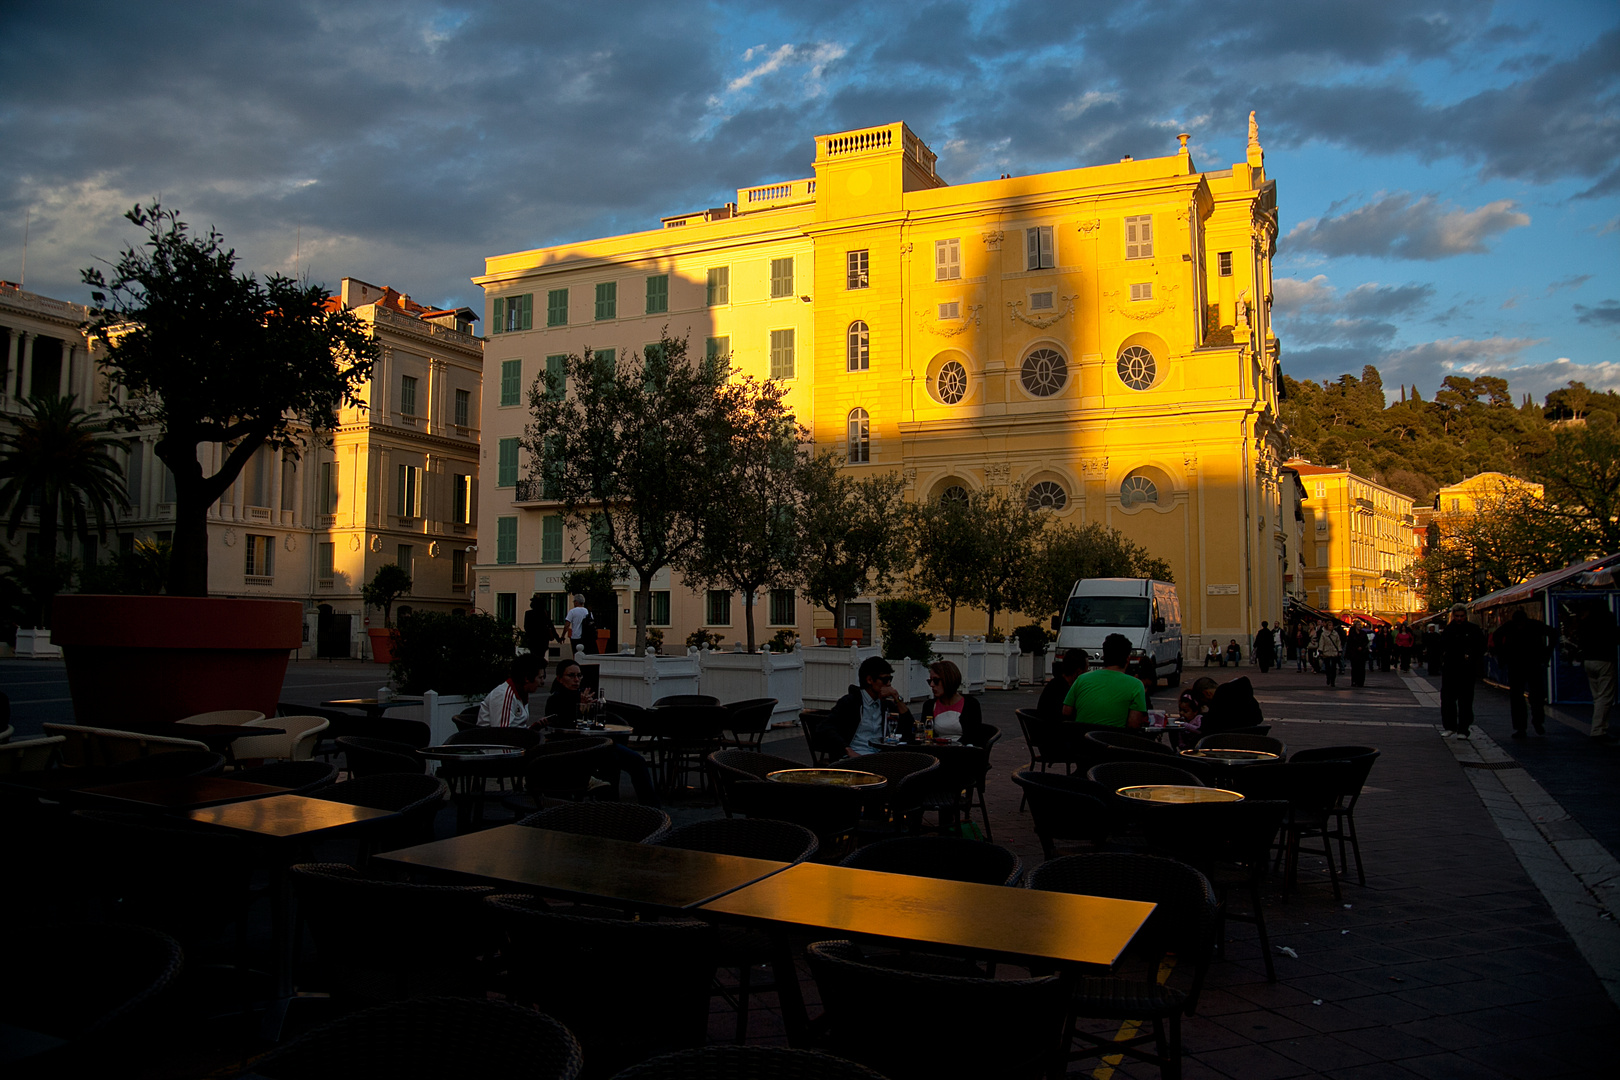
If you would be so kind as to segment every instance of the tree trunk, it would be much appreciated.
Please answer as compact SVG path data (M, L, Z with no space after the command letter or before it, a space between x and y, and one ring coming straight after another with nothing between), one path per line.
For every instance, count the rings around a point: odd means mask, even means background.
M635 614L635 640L634 651L637 656L644 655L647 642L647 628L650 617L650 601L652 574L638 570L638 584L634 606Z
M744 590L746 637L746 648L749 653L754 653L756 646L755 642L754 589Z
M995 621L998 608L992 603L987 608L988 617L987 620L987 629L986 634L988 639L989 635L995 630Z
M208 596L208 507L213 500L207 498L203 484L198 481L184 482L177 475L174 530L166 590L170 596Z
M954 626L955 622L956 602L953 598L949 605L948 640L955 640Z
M847 599L842 594L835 598L833 613L835 633L835 642L837 647L842 647L844 643L843 626L843 617L842 613Z

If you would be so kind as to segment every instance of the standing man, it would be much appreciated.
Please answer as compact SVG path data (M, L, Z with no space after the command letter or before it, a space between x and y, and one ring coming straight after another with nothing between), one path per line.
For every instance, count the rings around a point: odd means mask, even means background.
M1616 698L1616 662L1617 630L1615 620L1604 601L1595 599L1585 602L1575 628L1575 641L1592 694L1593 708L1590 734L1592 739L1606 742L1612 739L1607 730L1607 715Z
M1330 623L1324 622L1319 625L1313 642L1326 674L1326 685L1331 688L1336 688L1336 682L1342 650L1337 632Z
M1261 627L1254 637L1253 646L1253 652L1261 673L1267 673L1276 661L1276 642L1275 635L1267 621L1262 621Z
M548 655L551 643L560 640L555 626L550 619L546 609L548 605L544 593L534 593L531 598L529 608L525 613L523 622L524 644L529 651L538 653L544 656Z
M1538 735L1545 735L1544 714L1546 695L1546 670L1550 655L1547 627L1538 619L1530 619L1523 608L1518 608L1497 634L1497 654L1507 674L1513 739L1522 740L1527 738L1527 717Z
M1441 672L1441 716L1444 729L1443 737L1468 739L1473 721L1474 682L1485 654L1486 642L1481 628L1467 621L1467 606L1459 602L1452 606L1449 624L1439 635L1438 649Z
M569 656L576 655L584 643L584 624L591 614L585 606L585 597L581 594L574 594L573 605L565 614L565 621L569 628Z
M1352 625L1348 633L1346 654L1350 667L1352 687L1364 687L1369 657L1369 647L1366 633L1360 626Z

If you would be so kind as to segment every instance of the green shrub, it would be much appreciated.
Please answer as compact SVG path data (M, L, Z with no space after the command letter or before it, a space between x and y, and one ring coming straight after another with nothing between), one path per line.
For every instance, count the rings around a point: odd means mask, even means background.
M798 635L796 630L791 628L784 628L778 630L769 642L772 652L791 652L797 644Z
M932 607L923 601L907 598L894 598L877 602L877 612L884 639L883 656L890 661L908 658L927 664L932 654L931 645L934 636L921 632L921 627L932 614Z
M655 653L661 653L664 641L664 631L660 628L649 627L646 635L647 645L653 648Z
M1049 630L1040 624L1031 623L1014 628L1013 635L1017 639L1021 651L1026 654L1036 654L1045 653L1049 644L1056 638Z
M1006 635L999 626L992 626L987 632L985 638L987 643L1003 643L1007 640Z
M724 637L722 633L706 630L701 627L686 637L685 642L687 646L701 649L706 646L712 650L718 649Z
M515 652L515 629L485 613L450 613L423 610L402 615L397 629L390 674L392 682L405 694L419 694L431 689L441 694L484 695L508 677Z

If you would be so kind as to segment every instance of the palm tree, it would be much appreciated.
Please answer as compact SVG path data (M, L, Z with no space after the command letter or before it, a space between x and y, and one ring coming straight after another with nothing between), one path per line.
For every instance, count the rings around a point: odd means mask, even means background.
M127 506L122 469L106 451L110 438L102 427L87 422L88 414L74 405L74 397L33 397L26 402L30 415L19 420L14 431L0 434L0 513L7 514L7 539L14 538L28 506L37 505L39 513L38 557L42 566L55 568L58 533L64 528L68 536L90 537L89 517L94 515L97 533L105 533L107 522L117 509ZM53 571L50 593L62 584Z

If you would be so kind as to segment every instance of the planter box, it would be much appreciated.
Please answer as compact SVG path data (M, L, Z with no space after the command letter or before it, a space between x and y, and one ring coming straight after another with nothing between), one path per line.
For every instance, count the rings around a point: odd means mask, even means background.
M50 630L41 628L19 628L16 633L15 655L19 657L57 658L62 656L62 649L52 641Z
M453 719L454 715L471 705L477 704L482 700L482 696L440 694L431 690L423 693L423 703L418 710L419 715L413 717L407 716L409 710L396 710L390 714L424 721L430 725L432 745L444 744L457 729Z
M1044 685L1049 673L1050 648L1048 651L1035 654L1021 654L1018 661L1019 667L1019 676L1022 684L1036 686Z
M1016 639L1010 638L1002 643L985 642L986 653L985 668L986 686L991 689L1013 690L1020 685L1020 667L1021 649Z
M927 665L910 658L890 661L895 669L893 685L902 698L908 702L924 701L931 693L928 683L929 670Z
M639 657L627 652L608 654L575 654L581 664L595 664L599 666L599 686L610 702L616 700L649 708L656 700L671 695L700 693L700 660L696 649L689 646L686 655L662 656L651 654Z
M76 723L93 726L114 719L171 721L215 709L254 709L275 716L290 654L302 643L303 605L299 601L190 597L65 594L54 599L52 640L63 649Z
M935 639L930 648L942 659L949 660L956 664L963 676L962 693L980 693L986 688L986 644L982 637L969 637L954 641Z
M800 647L791 652L781 653L771 652L749 653L734 649L730 651L703 650L699 655L701 692L719 698L723 703L758 698L775 698L778 702L772 718L796 719L803 705L804 672L805 666Z
M877 646L848 646L841 648L830 646L814 646L801 649L804 665L803 688L803 707L807 709L827 710L856 683L859 666L868 657L881 655Z

